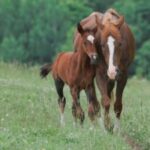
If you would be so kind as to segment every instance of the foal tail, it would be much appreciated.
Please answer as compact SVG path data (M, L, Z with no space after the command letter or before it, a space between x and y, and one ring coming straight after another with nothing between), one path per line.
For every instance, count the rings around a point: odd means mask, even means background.
M41 67L40 71L40 75L43 79L44 78L50 73L52 69L52 65L50 64L45 64L45 65Z

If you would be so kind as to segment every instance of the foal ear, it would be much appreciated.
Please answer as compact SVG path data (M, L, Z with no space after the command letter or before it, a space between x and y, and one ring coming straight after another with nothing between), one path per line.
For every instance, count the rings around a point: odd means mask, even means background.
M80 34L82 35L84 32L84 30L80 23L77 24L77 29Z
M100 27L101 30L103 30L104 26L102 23L102 17L101 19L96 15L95 15L97 27Z

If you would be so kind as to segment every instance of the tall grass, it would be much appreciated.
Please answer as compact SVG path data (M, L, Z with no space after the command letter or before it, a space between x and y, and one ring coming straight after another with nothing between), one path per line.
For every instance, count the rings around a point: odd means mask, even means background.
M50 75L46 80L42 80L39 75L39 66L31 67L24 66L17 64L6 64L1 62L0 65L0 150L79 150L77 149L84 150L130 150L130 147L120 135L107 134L97 125L93 131L89 130L91 124L87 116L87 101L84 92L81 93L81 103L86 114L86 117L83 128L79 127L73 127L73 120L71 112L71 98L68 87L65 87L64 91L67 101L65 113L66 126L63 129L59 124L59 113L57 101L57 97L53 81ZM150 90L150 85L147 80L129 79L124 95L124 107L122 115L122 130L132 137L146 149L150 148L150 135L149 137L150 129L150 116L149 118L150 111L149 107L150 103L149 99L150 95L149 88Z

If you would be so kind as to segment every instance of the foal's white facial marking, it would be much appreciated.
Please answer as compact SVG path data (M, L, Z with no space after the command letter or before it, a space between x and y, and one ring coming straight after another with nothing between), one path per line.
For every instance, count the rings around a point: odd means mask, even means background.
M114 45L115 39L111 36L109 36L107 42L107 43L109 50L109 62L108 71L108 75L110 79L115 79L116 73L116 68L113 63L114 51L115 46Z
M87 40L91 42L93 44L94 43L94 39L95 39L93 35L88 35L87 38Z

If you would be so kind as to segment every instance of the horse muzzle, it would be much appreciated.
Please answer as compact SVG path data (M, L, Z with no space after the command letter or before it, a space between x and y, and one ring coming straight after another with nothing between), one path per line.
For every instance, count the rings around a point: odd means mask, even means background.
M118 67L112 66L108 69L107 74L109 78L109 79L114 80L118 80L120 76L121 72Z
M98 64L98 54L92 54L90 57L90 62L93 66L94 65Z

